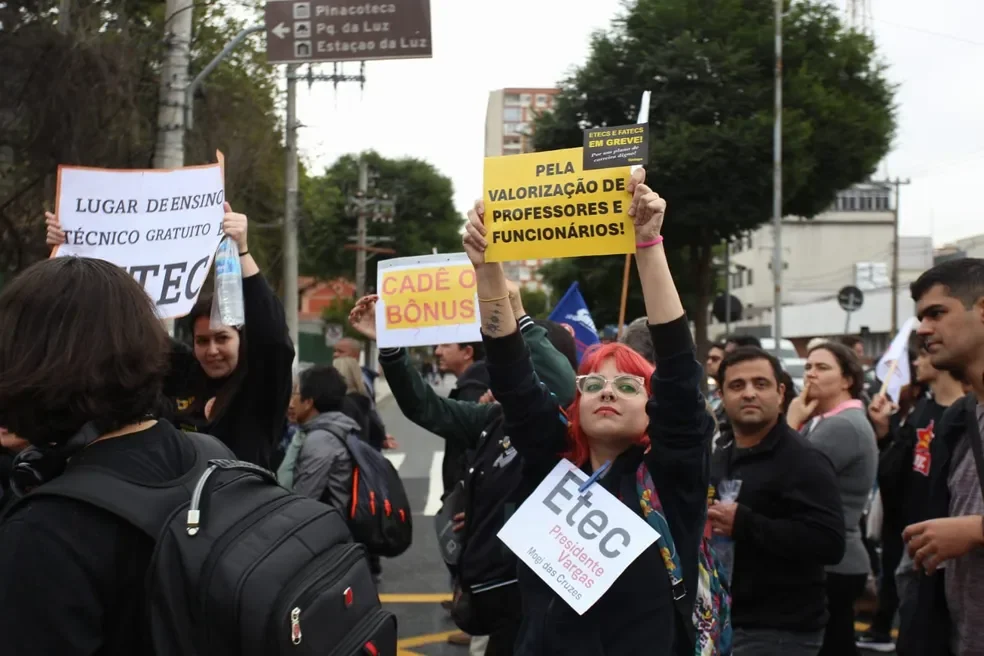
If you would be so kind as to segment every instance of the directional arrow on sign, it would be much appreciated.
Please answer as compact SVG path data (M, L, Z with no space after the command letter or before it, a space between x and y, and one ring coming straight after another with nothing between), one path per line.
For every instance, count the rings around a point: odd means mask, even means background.
M270 31L274 34L279 38L282 39L291 32L291 28L288 27L282 22Z

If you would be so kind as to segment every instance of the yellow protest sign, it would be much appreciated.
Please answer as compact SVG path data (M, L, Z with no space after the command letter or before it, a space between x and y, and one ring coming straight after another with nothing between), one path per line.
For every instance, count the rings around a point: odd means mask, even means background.
M492 262L632 253L635 249L635 237L631 219L627 213L631 199L627 189L630 167L609 168L585 171L583 167L583 148L575 148L549 152L486 158L484 165L485 226L488 230L486 260Z
M378 268L377 339L380 347L427 345L454 342L477 341L480 337L476 298L476 282L474 269L464 253L392 259L380 263Z

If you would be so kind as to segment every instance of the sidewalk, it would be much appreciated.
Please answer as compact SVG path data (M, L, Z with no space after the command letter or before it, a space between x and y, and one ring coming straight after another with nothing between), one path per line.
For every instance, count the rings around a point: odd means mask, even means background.
M377 405L381 403L392 396L392 393L388 384L388 383L383 376L379 376L374 383Z

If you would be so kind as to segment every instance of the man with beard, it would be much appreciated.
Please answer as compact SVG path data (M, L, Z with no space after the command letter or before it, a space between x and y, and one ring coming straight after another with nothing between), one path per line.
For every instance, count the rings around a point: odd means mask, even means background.
M832 463L780 418L785 386L780 382L781 366L775 357L756 347L739 347L726 355L718 368L718 384L733 431L712 457L710 499L726 488L740 485L737 501L713 501L707 516L714 535L733 540L734 558L731 580L734 656L815 656L821 649L827 617L824 566L839 563L846 547L843 510Z
M984 653L984 633L978 629L984 611L984 503L979 459L983 460L981 437L984 422L984 259L966 258L943 263L923 273L910 287L920 324L917 329L933 367L969 384L973 391L947 409L929 445L929 488L926 511L931 519L908 526L902 534L915 569L927 573L919 578L914 610L901 629L897 650L900 655L925 656L967 656Z

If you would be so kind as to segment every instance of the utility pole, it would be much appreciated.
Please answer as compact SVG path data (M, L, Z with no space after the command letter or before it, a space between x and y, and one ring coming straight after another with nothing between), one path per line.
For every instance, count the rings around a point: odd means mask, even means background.
M782 277L783 269L781 235L782 225L782 119L783 41L782 22L783 0L775 0L775 55L774 88L775 100L773 164L774 168L773 199L773 250L774 302L774 333L775 355L778 359L781 351L782 327Z
M188 82L193 5L192 0L166 0L165 13L165 33L164 42L167 49L161 70L160 93L154 167L164 169L184 167L185 93Z
M298 249L297 226L298 164L296 92L298 65L288 65L286 75L287 81L286 128L286 148L287 152L285 178L286 196L285 217L283 235L283 269L284 301L288 330L292 341L295 346L295 367L299 358L299 330Z
M299 361L300 352L299 339L298 240L298 190L299 166L298 159L297 80L303 78L298 74L299 64L288 64L286 73L287 83L286 129L285 212L283 235L283 263L284 305L289 333L295 347L295 368ZM305 78L309 87L316 81L331 81L337 86L339 82L357 81L364 85L365 79L363 62L359 75L315 75L310 68ZM227 49L231 50L238 41L234 40ZM246 37L245 31L237 39Z
M898 298L899 276L899 217L900 187L912 183L909 179L903 180L897 179L884 181L878 184L894 186L893 221L893 244L891 278L891 334L895 335L898 331Z
M732 286L730 256L730 240L725 240L725 277L726 281L725 302L725 318L726 329L725 334L730 336L731 330L731 298Z
M71 0L59 0L59 5L57 26L58 32L64 35L68 33L70 28Z
M166 52L161 68L160 89L157 128L157 137L153 165L159 169L173 169L183 167L185 154L184 144L185 128L185 94L188 81L192 27L193 0L165 0L165 30L164 41ZM169 319L166 323L169 334L174 335L174 321ZM62 0L64 4L71 0Z
M356 267L356 298L362 298L366 292L366 274L367 254L366 249L367 243L367 231L366 222L367 214L364 202L357 213L357 231L356 236L357 240ZM358 197L364 201L368 195L368 163L363 155L359 158Z

